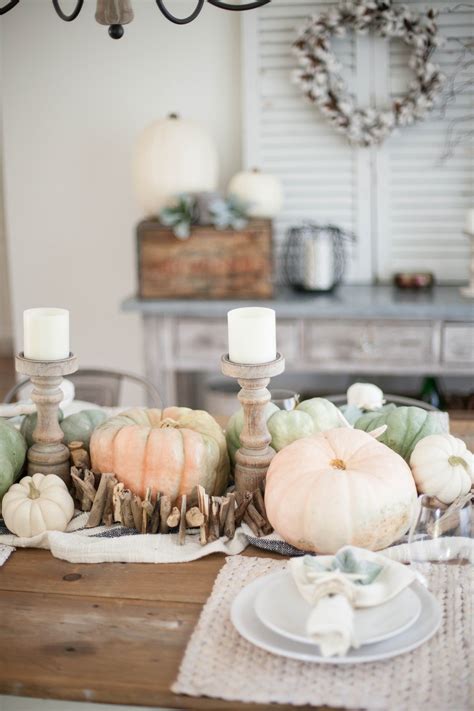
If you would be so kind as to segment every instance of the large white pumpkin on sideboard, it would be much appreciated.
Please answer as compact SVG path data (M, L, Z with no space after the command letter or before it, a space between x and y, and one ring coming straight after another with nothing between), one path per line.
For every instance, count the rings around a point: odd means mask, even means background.
M252 171L243 171L236 174L231 180L228 187L228 194L236 197L248 205L248 213L250 217L269 218L276 217L281 211L283 203L283 193L280 180L275 176L271 174L262 172L255 167Z
M134 180L137 197L146 217L156 216L179 193L213 191L217 188L218 178L218 156L216 146L211 136L198 124L172 114L166 118L156 121L144 129L138 140L133 165Z

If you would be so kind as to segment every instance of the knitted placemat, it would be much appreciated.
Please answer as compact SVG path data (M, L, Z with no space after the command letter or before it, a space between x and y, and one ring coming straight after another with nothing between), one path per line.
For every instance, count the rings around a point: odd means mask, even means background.
M426 576L430 590L441 603L443 619L441 628L431 639L412 652L380 662L338 666L308 663L273 655L247 642L234 628L230 619L230 607L237 593L255 578L284 568L287 562L239 556L227 559L218 576L186 650L177 679L172 688L173 692L195 696L207 696L231 701L301 705L328 705L337 707L412 711L420 709L438 711L470 709L473 697L472 672L474 665L472 645L472 599L474 578L472 565L419 564L419 570Z

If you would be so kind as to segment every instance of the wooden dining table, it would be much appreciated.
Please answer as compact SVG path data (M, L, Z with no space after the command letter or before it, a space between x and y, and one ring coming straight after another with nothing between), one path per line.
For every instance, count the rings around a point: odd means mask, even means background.
M174 695L170 688L176 678L186 646L224 560L223 554L216 554L188 563L158 565L129 563L73 564L54 558L48 550L21 549L15 552L0 570L0 693L42 698L189 709L263 709L267 706ZM249 547L242 555L271 556L266 552ZM294 707L279 706L280 710Z
M105 563L101 564L73 564L54 558L48 550L18 549L0 569L0 693L41 698L189 709L262 709L268 706L174 695L171 690L188 642L217 575L224 562L223 554L214 554L193 562L174 564ZM463 422L458 426L452 422L452 432L471 436L474 430L474 422ZM248 547L242 555L282 558L276 554ZM295 707L278 705L281 710Z

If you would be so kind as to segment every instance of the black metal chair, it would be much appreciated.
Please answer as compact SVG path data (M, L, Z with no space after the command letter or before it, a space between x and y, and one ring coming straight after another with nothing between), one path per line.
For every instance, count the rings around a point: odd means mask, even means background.
M384 393L384 397L387 404L392 403L398 406L416 406L426 410L439 412L439 409L428 403L423 401L407 397L388 394ZM346 404L347 400L346 395L329 395L324 397L338 406Z
M66 378L74 384L76 399L90 402L105 407L115 407L120 405L124 385L129 384L140 387L145 393L148 406L153 407L162 407L162 398L154 385L142 376L120 371L96 369L82 369ZM11 403L16 401L22 390L29 383L29 379L24 379L11 388L4 397L4 403Z

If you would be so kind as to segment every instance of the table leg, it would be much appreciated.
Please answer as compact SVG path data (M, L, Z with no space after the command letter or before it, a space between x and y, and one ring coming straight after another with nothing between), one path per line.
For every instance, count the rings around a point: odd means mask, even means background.
M176 405L177 401L177 388L176 384L177 374L173 364L173 330L171 318L152 315L144 315L143 320L144 353L145 361L145 375L159 390L164 406Z

